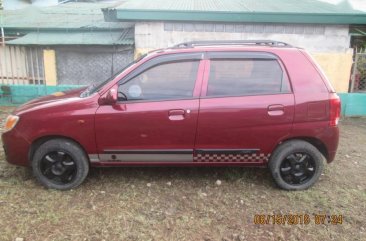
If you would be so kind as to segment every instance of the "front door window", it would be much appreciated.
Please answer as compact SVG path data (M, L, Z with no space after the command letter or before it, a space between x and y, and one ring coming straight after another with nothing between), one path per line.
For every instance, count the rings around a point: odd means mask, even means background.
M120 101L127 100L142 100L146 101L153 100L164 100L181 99L192 98L198 69L199 61L179 61L173 62L165 63L151 67L133 78L119 85L118 92L118 97Z

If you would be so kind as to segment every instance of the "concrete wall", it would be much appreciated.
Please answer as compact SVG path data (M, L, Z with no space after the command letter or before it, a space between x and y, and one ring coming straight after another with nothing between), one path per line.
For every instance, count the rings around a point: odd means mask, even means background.
M305 48L309 51L322 52L338 52L347 50L350 42L350 37L348 33L349 29L348 25L316 25L282 24L220 24L184 23L145 22L144 22L140 22L135 24L135 42L136 48L163 48L171 46L178 43L194 40L231 40L272 39L287 42L295 46Z
M349 49L350 44L349 25L311 25L289 24L233 24L199 23L142 22L135 24L135 45L136 49L135 56L157 48L165 48L183 42L195 40L237 40L266 39L276 40L286 42L294 46L304 48L311 53L327 75L338 92L347 92L352 61L352 49Z

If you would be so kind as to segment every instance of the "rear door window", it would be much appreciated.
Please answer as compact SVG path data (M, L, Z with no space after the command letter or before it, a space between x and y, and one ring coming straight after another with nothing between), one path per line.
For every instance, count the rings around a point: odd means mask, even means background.
M287 76L276 59L258 59L246 58L242 59L235 58L231 59L211 59L210 64L210 73L206 96L231 96L254 95L288 93L291 91Z

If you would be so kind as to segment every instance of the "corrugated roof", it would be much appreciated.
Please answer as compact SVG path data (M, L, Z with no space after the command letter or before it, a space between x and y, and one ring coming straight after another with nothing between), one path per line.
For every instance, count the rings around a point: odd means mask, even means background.
M118 6L117 9L124 9L126 10L130 9L151 10L169 10L192 11L208 11L249 12L274 12L281 13L279 12L292 13L338 13L355 12L350 5L348 9L340 8L336 5L316 0L271 0L156 0L152 1L146 0L130 0Z
M29 33L24 36L7 42L7 44L16 45L134 45L134 39L133 28L115 31L100 31L70 32L33 32Z
M24 30L33 29L118 29L131 27L131 24L118 22L105 22L101 8L111 7L111 4L89 3L68 3L66 4L61 4L56 6L44 7L41 8L32 6L30 7L18 10L6 10L2 11L2 24L5 29L26 29Z
M114 8L108 8L103 11L107 19L118 21L168 20L175 21L212 21L235 22L271 22L294 23L318 23L341 24L366 24L366 13L354 9L346 0L337 5L315 0L245 0L156 0L152 1L146 0L129 0Z

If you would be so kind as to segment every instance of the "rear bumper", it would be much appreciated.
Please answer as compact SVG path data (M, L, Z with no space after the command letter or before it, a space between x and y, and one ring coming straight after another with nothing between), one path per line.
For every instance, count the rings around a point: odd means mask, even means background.
M334 158L335 160L336 152L329 152L328 154L327 163L329 163L333 162Z
M3 146L7 162L8 162L15 165L27 166L31 165L28 159L28 155L30 146L30 142L29 142L22 136L19 133L16 129L13 129L12 131L6 132L2 134L2 138Z
M327 158L327 162L330 163L335 159L336 153L338 148L339 140L339 130L338 126L334 127L329 127L322 139L323 139L323 143L326 145L328 154Z

